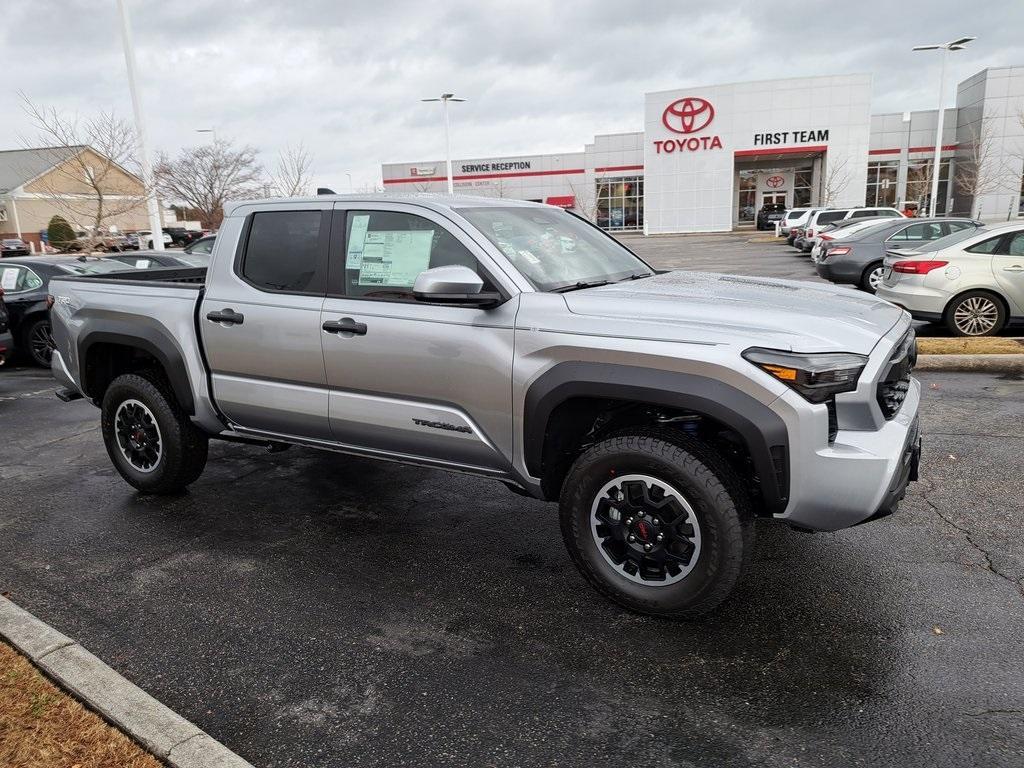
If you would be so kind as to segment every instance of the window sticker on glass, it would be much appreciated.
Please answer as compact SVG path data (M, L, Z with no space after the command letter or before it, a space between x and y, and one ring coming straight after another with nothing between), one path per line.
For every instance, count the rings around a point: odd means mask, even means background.
M415 231L379 231L366 233L359 269L357 285L363 286L382 285L400 287L413 287L417 276L429 267L434 230Z
M12 291L16 288L19 274L19 268L5 268L2 272L2 276L0 276L0 288L7 290Z
M151 263L151 260L147 259L135 259L135 268L140 269L148 269Z
M361 265L364 249L370 216L367 213L362 215L353 215L348 246L347 269L359 270Z

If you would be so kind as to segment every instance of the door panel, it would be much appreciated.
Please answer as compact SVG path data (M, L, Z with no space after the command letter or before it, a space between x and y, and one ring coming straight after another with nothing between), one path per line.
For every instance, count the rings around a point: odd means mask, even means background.
M373 294L393 297L389 300L327 296L321 315L322 324L348 319L366 326L365 335L322 331L324 358L329 388L329 420L334 439L349 445L411 456L452 465L465 465L501 471L507 468L511 449L511 376L517 295L494 309L430 305L400 297L412 278L401 277L404 282L396 286L381 285ZM428 267L479 259L479 269L486 274L493 265L471 239L439 215L410 206L403 211L420 219L413 231L435 230ZM340 269L350 238L334 236L331 257L331 291L342 284L335 281L335 268ZM350 291L362 292L365 287L351 269L347 277ZM397 204L380 208L392 212L403 209ZM386 234L380 231L380 237L365 239L375 245ZM388 217L386 227L401 226ZM367 203L354 216L372 208ZM379 265L366 274L379 275ZM375 249L373 258L380 258L381 249ZM357 225L355 237L363 237Z
M1024 232L1019 232L1007 236L1006 240L1000 245L993 257L992 264L993 273L998 284L1011 303L1011 314L1018 316L1024 315Z
M326 257L330 233L330 203L304 206L302 211L262 204L249 217L225 219L215 250L222 243L240 243L236 254L219 250L199 315L201 337L210 369L214 400L226 417L238 427L329 440L326 379L321 342L320 318L326 281ZM220 322L216 318L228 310L242 316L242 322ZM222 260L235 259L231 269L222 268Z

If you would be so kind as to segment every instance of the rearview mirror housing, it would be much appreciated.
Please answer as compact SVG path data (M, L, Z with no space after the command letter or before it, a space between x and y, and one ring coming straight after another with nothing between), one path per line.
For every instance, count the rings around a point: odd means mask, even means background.
M483 292L484 282L475 271L463 265L449 265L429 269L419 274L414 282L413 295L419 301L430 303L472 306L483 308L494 306L501 302L501 295L496 292Z

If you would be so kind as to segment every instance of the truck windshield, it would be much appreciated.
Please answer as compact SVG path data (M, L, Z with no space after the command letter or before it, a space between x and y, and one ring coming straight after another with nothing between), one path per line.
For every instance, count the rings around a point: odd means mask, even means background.
M544 208L489 206L457 209L496 246L538 291L556 291L649 276L654 273L644 262L592 225L564 211Z

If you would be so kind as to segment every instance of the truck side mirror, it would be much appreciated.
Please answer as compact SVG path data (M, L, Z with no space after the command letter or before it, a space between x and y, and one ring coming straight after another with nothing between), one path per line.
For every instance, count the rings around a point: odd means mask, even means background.
M501 302L501 295L496 292L484 292L482 279L471 268L461 265L449 265L426 270L418 275L414 283L413 294L417 300L428 303L462 305L483 308L495 306Z

